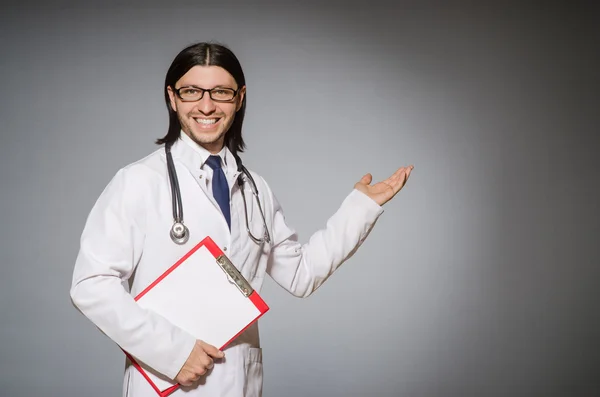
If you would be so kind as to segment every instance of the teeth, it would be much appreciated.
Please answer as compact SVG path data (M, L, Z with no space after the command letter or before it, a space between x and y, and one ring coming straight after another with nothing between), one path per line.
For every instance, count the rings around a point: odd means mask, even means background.
M205 125L215 124L217 120L215 119L194 119L198 122L197 123Z

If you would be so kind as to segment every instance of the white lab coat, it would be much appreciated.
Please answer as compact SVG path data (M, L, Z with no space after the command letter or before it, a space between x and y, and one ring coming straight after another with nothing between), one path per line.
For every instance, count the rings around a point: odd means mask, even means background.
M90 213L81 237L81 247L75 265L71 290L72 300L76 307L104 333L122 348L157 371L173 380L189 355L197 338L157 315L140 308L132 298L206 235L210 235L259 293L266 274L294 296L306 297L318 288L363 242L384 209L360 191L352 190L324 228L314 233L306 244L299 244L295 231L287 225L280 205L265 181L252 171L273 242L259 246L250 239L246 231L243 201L238 185L233 182L238 175L236 162L230 152L226 151L228 178L231 191L231 233L218 206L207 187L206 172L201 169L203 158L194 143L182 136L171 148L181 190L185 222L190 231L190 240L183 246L175 245L168 235L173 221L171 195L163 147L146 157L119 170L102 193ZM225 351L226 357L194 386L180 388L172 396L238 396L257 397L262 393L262 354L257 323L235 340ZM122 395L129 397L148 397L157 395L138 372L127 360ZM252 196L250 185L245 183L249 217L255 236L262 236L262 220ZM122 282L128 280L130 292L123 288Z

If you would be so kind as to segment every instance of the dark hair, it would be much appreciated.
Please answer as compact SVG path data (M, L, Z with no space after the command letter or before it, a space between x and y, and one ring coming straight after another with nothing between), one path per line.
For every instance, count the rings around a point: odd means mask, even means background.
M169 116L169 126L167 134L162 138L156 140L156 144L172 144L180 137L181 126L177 114L171 107L167 87L174 87L176 82L194 66L219 66L229 72L235 80L239 88L245 85L245 77L241 66L237 58L230 49L220 44L202 42L191 45L184 49L176 56L167 72L164 85L164 94ZM238 152L243 152L245 147L242 135L242 128L246 104L246 94L231 126L225 135L225 144L232 153L238 158Z

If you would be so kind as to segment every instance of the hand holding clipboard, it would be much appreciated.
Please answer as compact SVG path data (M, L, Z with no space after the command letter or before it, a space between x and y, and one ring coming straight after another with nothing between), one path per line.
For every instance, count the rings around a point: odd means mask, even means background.
M224 357L224 353L214 346L200 340L197 340L195 345L184 365L175 379L181 386L190 386L215 365L213 359L220 359Z

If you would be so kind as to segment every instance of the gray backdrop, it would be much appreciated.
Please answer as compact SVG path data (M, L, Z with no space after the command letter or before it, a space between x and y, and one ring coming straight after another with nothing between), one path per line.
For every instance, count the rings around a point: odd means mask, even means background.
M198 1L169 6L154 2L96 2L3 3L1 10L0 206L0 396L118 396L121 391L123 353L72 307L68 293L81 230L91 206L117 169L155 150L153 140L166 132L167 116L162 95L163 78L173 57L186 45L207 39L228 44L240 58L248 81L245 164L265 176L285 208L288 219L304 241L327 220L358 179L368 171L379 181L402 165L416 165L407 187L391 203L363 247L316 293L306 300L294 299L269 280L261 292L272 309L261 321L265 374L264 396L600 396L598 336L600 329L597 288L599 272L598 171L599 52L598 13L580 5L523 4L396 1L394 5L340 2L248 2L204 4Z

